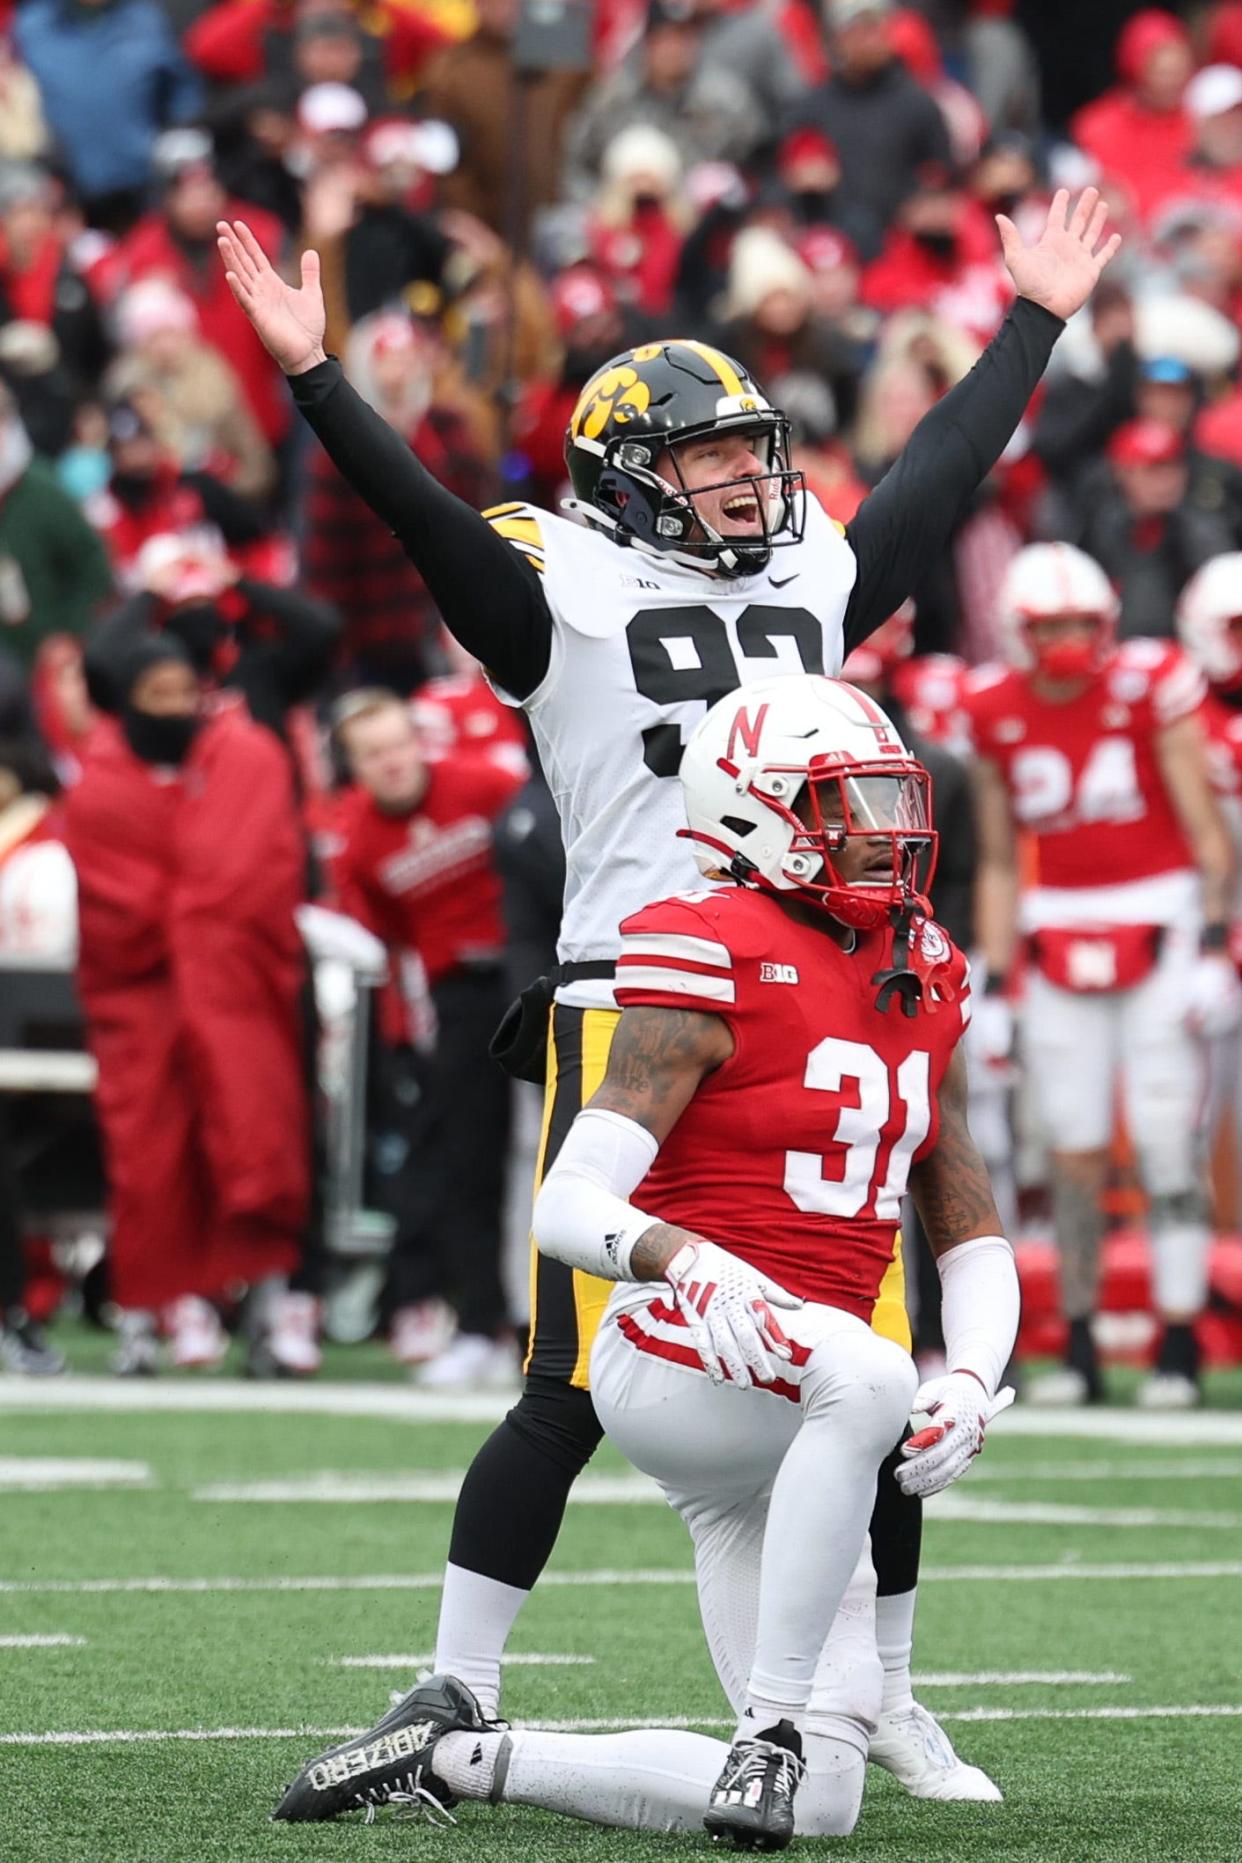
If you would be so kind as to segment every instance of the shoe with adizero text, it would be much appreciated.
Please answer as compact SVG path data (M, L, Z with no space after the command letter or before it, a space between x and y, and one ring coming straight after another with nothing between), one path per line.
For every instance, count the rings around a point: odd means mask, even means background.
M787 1848L794 1835L794 1797L805 1771L800 1736L792 1724L785 1719L754 1738L734 1742L710 1798L703 1825L716 1841L731 1840L735 1848L771 1851Z
M471 1690L451 1676L435 1675L416 1685L368 1732L338 1745L305 1766L286 1791L273 1816L276 1820L321 1821L364 1808L372 1819L377 1807L390 1804L425 1813L437 1822L445 1822L454 1798L432 1770L436 1745L447 1732L487 1729Z

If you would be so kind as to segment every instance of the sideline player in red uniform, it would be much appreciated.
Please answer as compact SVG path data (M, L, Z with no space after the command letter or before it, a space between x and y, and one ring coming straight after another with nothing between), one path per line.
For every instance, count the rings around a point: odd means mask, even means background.
M910 1493L934 1494L962 1473L979 1448L1016 1332L1019 1287L982 1164L967 1129L960 1038L970 1010L966 960L926 913L921 891L935 857L928 778L877 705L854 687L821 677L784 676L720 701L690 739L680 774L700 870L736 884L663 900L624 922L616 988L622 1011L602 1086L574 1122L535 1204L535 1235L542 1251L620 1286L613 1292L591 1356L592 1391L607 1432L680 1511L694 1540L701 1611L715 1667L739 1718L733 1745L667 1729L596 1738L507 1732L485 1724L464 1685L443 1675L412 1691L365 1743L351 1742L304 1769L276 1815L320 1819L360 1804L459 1796L531 1804L630 1829L707 1829L744 1847L783 1849L795 1832L847 1835L857 1818L881 1690L867 1530L879 1471L915 1407L934 1419L910 1444L898 1480ZM894 1238L908 1183L942 1268L948 1374L919 1389L909 1353L874 1329L877 1308L891 1293Z
M345 696L337 705L335 731L357 785L342 802L336 876L341 906L387 944L405 990L419 1050L420 1093L408 1137L417 1162L403 1210L387 1288L395 1342L430 1330L429 1303L449 1297L458 1313L458 1336L421 1372L424 1384L447 1387L511 1382L515 1366L500 1275L501 1212L508 1133L508 1081L487 1059L488 1040L505 1006L501 888L493 857L494 821L519 788L521 777L480 754L428 759L407 703L384 689L366 688Z
M1146 1407L1186 1407L1199 1396L1194 1322L1205 1301L1209 1239L1202 1154L1206 1036L1219 1034L1238 1020L1238 983L1225 951L1234 875L1233 849L1208 782L1197 715L1204 699L1203 677L1177 646L1159 640L1112 641L1117 599L1098 564L1070 545L1041 543L1018 554L1006 579L1002 615L1011 665L981 669L970 681L966 702L976 750L981 864L979 931L991 988L1006 983L1023 933L1030 961L1022 1017L1022 1051L1050 1156L1054 1216L1069 1337L1066 1367L1030 1389L1035 1401L1080 1405L1102 1395L1091 1324L1096 1302L1104 1188L1118 1085L1150 1207L1155 1306L1165 1323L1156 1368L1139 1392ZM1020 888L1017 831L1033 835L1038 866L1034 884Z

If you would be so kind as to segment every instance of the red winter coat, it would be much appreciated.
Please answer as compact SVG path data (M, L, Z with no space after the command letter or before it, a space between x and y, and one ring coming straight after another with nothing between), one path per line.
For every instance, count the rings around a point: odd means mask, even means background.
M201 338L219 351L238 376L253 413L268 443L277 446L287 432L291 417L290 402L281 371L265 349L231 293L213 244L196 260L176 241L162 212L145 216L92 271L91 283L110 299L138 279L158 275L169 279L193 301L198 312ZM278 260L285 232L275 216L249 202L229 201L222 217L244 219L271 260Z
M64 839L77 869L80 925L79 989L99 1074L97 1105L108 1162L114 1294L123 1307L157 1309L186 1292L208 1296L296 1267L309 1198L309 1112L302 1068L299 1002L303 963L293 912L302 895L303 853L288 761L276 738L231 705L206 723L180 770L159 770L135 757L118 728L106 720L79 782L66 797Z

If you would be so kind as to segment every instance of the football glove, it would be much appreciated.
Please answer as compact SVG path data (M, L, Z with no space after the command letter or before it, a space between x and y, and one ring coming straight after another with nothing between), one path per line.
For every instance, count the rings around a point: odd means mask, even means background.
M1015 1392L1007 1387L991 1398L979 1380L970 1372L954 1372L922 1384L915 1396L911 1410L931 1416L931 1423L908 1439L901 1448L904 1460L896 1469L896 1479L905 1495L925 1497L939 1493L959 1478L982 1448L987 1422L1014 1402Z
M1230 1033L1242 1018L1242 986L1231 958L1222 952L1205 952L1198 957L1187 978L1186 1023L1193 1033L1210 1039Z
M743 1388L775 1381L780 1363L791 1360L791 1346L771 1307L797 1309L803 1302L736 1257L711 1242L686 1243L665 1267L663 1276L672 1289L676 1307L684 1319L705 1372L714 1383L721 1384L727 1380Z

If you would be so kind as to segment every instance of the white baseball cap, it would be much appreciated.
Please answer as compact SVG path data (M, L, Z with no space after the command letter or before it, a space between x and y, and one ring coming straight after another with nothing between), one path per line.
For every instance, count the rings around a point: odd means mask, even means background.
M303 94L297 107L297 119L300 128L308 135L320 135L338 132L355 132L361 129L368 119L368 108L363 98L353 87L337 82L323 82L310 87Z
M1232 65L1218 64L1201 69L1189 82L1184 93L1185 107L1193 118L1201 120L1223 114L1242 104L1242 71Z

